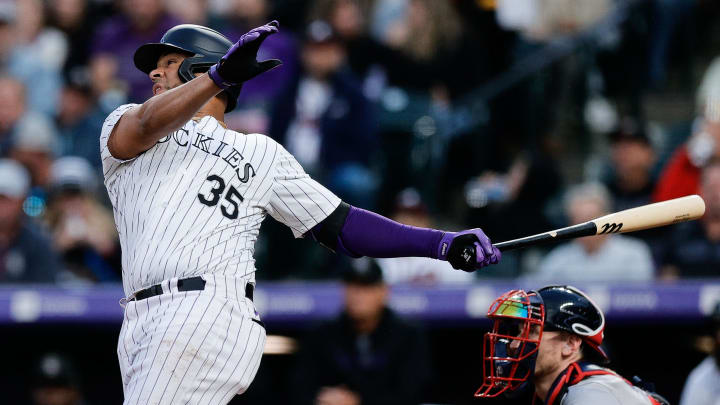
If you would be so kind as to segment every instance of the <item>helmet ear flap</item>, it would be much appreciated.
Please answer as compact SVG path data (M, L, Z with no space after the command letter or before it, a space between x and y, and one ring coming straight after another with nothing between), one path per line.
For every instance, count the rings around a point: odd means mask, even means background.
M194 56L189 57L185 58L179 67L178 74L182 82L187 82L195 78L195 73L204 73L217 62L209 61L203 56L198 57ZM227 104L225 112L227 113L233 110L237 104L237 99L240 93L240 86L234 86L223 91L227 98Z
M184 59L180 66L178 70L178 74L183 82L187 82L195 78L195 73L204 73L215 63L211 62L203 61L204 57L198 57L192 56Z

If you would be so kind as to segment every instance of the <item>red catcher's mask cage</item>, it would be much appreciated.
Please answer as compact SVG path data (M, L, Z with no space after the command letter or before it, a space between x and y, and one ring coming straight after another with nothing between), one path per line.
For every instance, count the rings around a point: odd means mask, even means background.
M524 385L533 373L539 345L541 339L545 315L542 300L538 294L534 292L527 293L522 290L513 290L506 293L494 301L488 311L488 316L493 322L493 330L485 334L483 348L483 384L475 393L475 397L495 397L507 391L513 391Z

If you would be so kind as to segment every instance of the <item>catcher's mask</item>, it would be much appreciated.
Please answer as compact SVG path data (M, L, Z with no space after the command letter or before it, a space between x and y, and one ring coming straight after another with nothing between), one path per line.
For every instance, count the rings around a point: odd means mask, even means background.
M525 385L533 372L543 328L544 315L544 308L541 297L534 291L527 293L521 290L512 290L495 300L488 311L488 316L493 322L493 329L485 335L483 349L484 354L483 367L483 385L475 392L475 397L495 397L508 391L514 391Z
M563 285L559 286L548 286L536 291L513 290L505 294L493 302L488 312L488 316L493 322L493 330L484 336L483 384L475 395L479 397L492 397L518 390L526 384L533 375L540 342L544 331L563 331L580 336L589 350L583 351L583 357L596 363L604 364L609 360L601 346L603 339L605 322L603 312L587 295L572 286Z

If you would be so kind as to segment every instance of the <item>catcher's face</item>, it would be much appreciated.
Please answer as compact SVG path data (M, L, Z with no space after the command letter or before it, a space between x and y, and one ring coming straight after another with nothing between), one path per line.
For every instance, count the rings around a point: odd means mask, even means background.
M185 58L185 55L178 53L169 53L159 58L155 69L150 72L149 76L153 83L153 95L157 95L176 87L180 86L183 83L178 73L181 64Z
M566 332L558 331L544 331L540 340L539 348L532 380L536 382L547 380L554 381L555 377L569 366L573 362L581 360L582 356L580 352L580 348L582 341L580 337Z
M514 290L497 299L491 306L487 316L493 320L493 330L485 335L484 341L483 384L474 395L481 397L494 397L506 392L516 391L525 386L535 370L535 363L538 352L538 347L543 336L542 328L544 316L544 311L536 295L530 295L521 290Z

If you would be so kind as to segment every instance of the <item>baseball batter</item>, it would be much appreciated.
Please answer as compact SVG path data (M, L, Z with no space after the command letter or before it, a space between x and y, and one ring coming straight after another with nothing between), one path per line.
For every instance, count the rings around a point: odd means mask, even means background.
M126 404L225 404L248 388L258 369L265 342L265 330L252 301L255 282L254 246L261 224L267 213L291 228L296 237L310 237L330 249L354 257L366 256L379 257L420 256L449 261L454 267L468 272L499 261L501 255L479 228L456 233L406 226L347 204L309 177L290 153L266 135L237 133L223 124L224 113L233 110L242 83L281 64L279 60L256 61L260 43L279 28L275 21L246 33L234 44L217 32L197 25L180 25L169 30L158 43L142 45L134 56L135 65L152 79L154 96L141 105L123 105L110 114L103 125L100 141L105 183L113 205L115 220L121 240L125 313L118 348Z
M548 286L535 291L512 290L495 300L488 312L488 317L494 321L493 330L486 334L484 342L484 381L476 396L483 397L494 397L502 394L515 396L531 383L535 390L533 402L548 405L668 405L667 401L659 395L636 386L609 369L596 365L607 363L609 359L601 346L604 335L605 320L601 309L581 291L571 286Z

